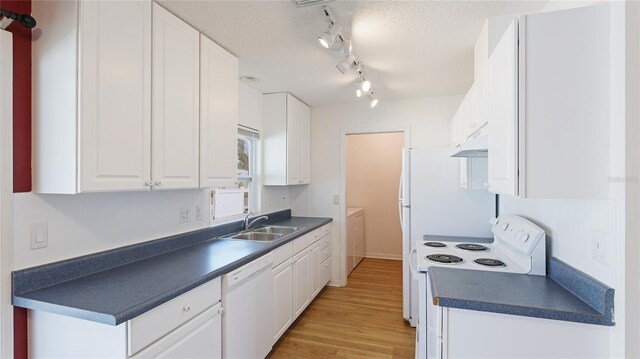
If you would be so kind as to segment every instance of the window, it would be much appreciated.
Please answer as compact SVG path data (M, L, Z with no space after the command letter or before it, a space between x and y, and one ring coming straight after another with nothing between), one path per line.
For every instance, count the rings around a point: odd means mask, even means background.
M255 177L257 164L256 160L258 133L241 128L240 127L238 134L237 146L238 158L238 171L237 173L238 187L243 190L244 208L244 214L249 213L255 210L256 194Z
M237 138L237 186L229 188L216 188L211 191L211 208L212 222L216 224L232 221L256 210L257 196L256 182L258 143L259 137L258 133L254 130L239 126Z

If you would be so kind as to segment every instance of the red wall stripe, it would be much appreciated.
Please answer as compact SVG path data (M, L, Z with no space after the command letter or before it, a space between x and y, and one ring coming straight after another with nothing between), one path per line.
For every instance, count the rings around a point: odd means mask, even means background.
M14 166L14 192L30 192L32 187L31 176L31 118L32 114L31 105L31 86L32 82L31 75L31 30L25 28L18 24L12 23L7 30L13 33L13 41L14 45L13 52L14 80L13 89L13 105L14 117L13 121L14 131L13 136ZM27 313L26 309L14 307L14 359L28 359ZM0 8L14 12L31 14L31 0L0 0Z
M8 29L14 36L13 40L14 44L13 54L14 74L13 96L14 126L13 144L14 158L14 192L30 192L32 187L31 174L31 127L32 123L31 90L32 81L31 76L31 30L13 22ZM0 5L2 9L25 14L31 14L31 0L0 0Z

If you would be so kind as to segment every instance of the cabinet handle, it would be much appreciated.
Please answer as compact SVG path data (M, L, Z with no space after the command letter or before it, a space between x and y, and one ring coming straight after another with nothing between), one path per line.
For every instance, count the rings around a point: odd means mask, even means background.
M156 181L154 185L157 186L161 186L162 182L161 184L161 181Z
M187 313L190 312L191 309L189 305L185 305L183 308L183 312Z
M148 189L152 189L153 187L153 183L151 181L147 181L146 183L145 181L145 186L148 187L150 188Z

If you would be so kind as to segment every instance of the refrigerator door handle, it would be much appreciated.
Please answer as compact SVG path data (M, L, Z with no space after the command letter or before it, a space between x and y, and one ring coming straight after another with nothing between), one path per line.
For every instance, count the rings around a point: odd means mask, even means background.
M418 275L417 268L415 268L413 264L414 263L412 259L413 256L417 254L417 248L413 248L410 252L409 257L409 265L412 278L416 280L418 279ZM416 267L417 267L417 263L416 262Z

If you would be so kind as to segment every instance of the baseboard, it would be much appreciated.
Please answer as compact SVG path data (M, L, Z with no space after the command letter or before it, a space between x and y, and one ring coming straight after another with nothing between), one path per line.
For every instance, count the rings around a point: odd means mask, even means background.
M394 260L402 260L402 255L389 254L379 253L365 253L365 258L383 259Z

